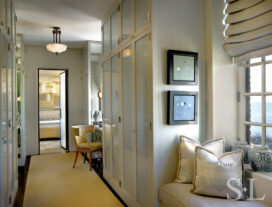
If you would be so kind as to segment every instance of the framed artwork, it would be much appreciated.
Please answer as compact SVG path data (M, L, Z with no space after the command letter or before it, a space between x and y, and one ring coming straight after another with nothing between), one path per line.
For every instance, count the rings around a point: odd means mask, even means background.
M174 125L193 124L197 124L198 116L198 93L196 92L173 91L172 91L168 91L168 119L167 124L170 125Z
M175 85L197 85L198 83L198 53L192 52L180 51L172 50L168 50L167 55L167 60L168 80L168 84Z

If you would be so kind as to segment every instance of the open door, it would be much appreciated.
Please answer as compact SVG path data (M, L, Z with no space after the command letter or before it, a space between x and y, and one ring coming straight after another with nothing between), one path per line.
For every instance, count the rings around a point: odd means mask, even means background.
M38 68L38 78L39 88L38 97L39 105L38 103L39 115L39 126L38 130L39 136L39 154L56 153L64 153L69 151L69 143L68 136L69 138L68 123L68 91L67 87L68 81L68 70L64 69L48 69Z
M60 146L66 150L68 150L67 147L67 143L66 122L67 118L66 113L66 73L64 72L60 74L60 129L61 135L60 142Z

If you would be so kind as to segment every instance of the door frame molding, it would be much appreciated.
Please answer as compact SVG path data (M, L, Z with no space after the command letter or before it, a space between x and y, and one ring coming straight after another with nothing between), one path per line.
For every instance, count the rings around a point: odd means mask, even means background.
M67 149L63 149L67 152L69 152L69 98L68 94L69 86L68 79L69 73L69 69L65 69L61 68L62 69L52 68L38 68L38 153L40 156L40 113L39 115L40 109L39 100L40 98L39 89L40 71L43 70L49 70L54 71L59 70L57 71L62 71L66 74L65 77L65 90L66 96L65 100L66 104L66 139Z

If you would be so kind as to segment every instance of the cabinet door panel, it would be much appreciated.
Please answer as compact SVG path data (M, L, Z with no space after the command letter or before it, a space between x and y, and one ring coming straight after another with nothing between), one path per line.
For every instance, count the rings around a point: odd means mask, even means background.
M148 36L146 36L136 42L136 96L136 113L137 135L137 153L136 157L137 175L137 199L139 203L143 206L148 206L149 204L149 176L149 146L149 109L148 111L149 103L149 85L148 58Z
M110 50L110 20L109 20L106 22L105 23L103 27L103 54L106 55Z
M133 154L135 151L133 148L133 140L135 137L134 133L135 119L134 113L135 109L134 110L133 85L133 81L134 77L132 69L131 46L123 50L122 61L122 74L123 96L123 167L124 165L123 172L123 176L124 188L131 196L133 193L133 169L135 169L135 163L133 163Z
M15 12L12 12L11 17L12 17L11 22L11 31L12 41L14 45L16 42L16 17ZM12 2L12 8L14 4Z
M111 18L111 29L112 37L111 35L112 39L111 43L112 45L112 49L113 49L117 48L118 44L118 42L120 35L120 20L118 8L113 14Z
M119 131L120 126L119 121L120 114L119 111L120 92L119 87L120 79L119 81L120 75L120 73L118 61L118 56L116 55L112 57L112 88L111 86L112 94L112 140L113 158L112 156L113 177L118 180L119 180L119 140L120 136Z
M12 54L10 50L8 51L7 78L7 90L8 94L7 98L8 104L7 103L8 117L8 164L8 171L9 189L9 193L11 196L12 192L14 183L13 182L13 165L12 165L14 157L13 154L13 133L12 122L13 116L12 112L13 98L13 94L12 75Z
M148 7L148 0L136 0L135 3L136 8L134 9L136 9L135 14L136 12L136 31L137 31L143 27L147 24L148 24L148 14L149 16Z
M111 172L111 161L112 157L111 152L111 145L112 141L111 134L111 73L109 61L106 61L103 66L103 109L104 115L103 113L104 129L104 152L105 160L104 158L105 164L105 170L109 172Z
M1 0L1 23L5 25L6 25L6 1L5 0Z
M126 40L131 34L131 22L132 24L131 15L131 0L124 0L122 3L122 40Z
M7 6L7 11L6 9L7 15L7 28L10 36L11 34L11 23L12 19L11 6L11 0L7 0L6 2Z
M2 37L1 38L1 45L2 49L1 50L2 62L1 69L2 67L1 74L1 125L2 133L1 135L2 153L1 157L2 161L2 167L1 165L2 171L2 195L3 197L2 202L2 206L8 206L8 154L8 145L7 124L7 44L6 40Z

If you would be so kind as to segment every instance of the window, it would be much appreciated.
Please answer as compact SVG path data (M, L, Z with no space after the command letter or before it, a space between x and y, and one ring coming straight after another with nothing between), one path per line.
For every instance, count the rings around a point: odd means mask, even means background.
M258 145L267 146L272 150L272 55L251 59L247 63L244 67L245 69L243 73L245 76L245 87L243 95L244 99L243 105L245 105L245 118L244 122L245 130L245 136L247 140L250 144Z

